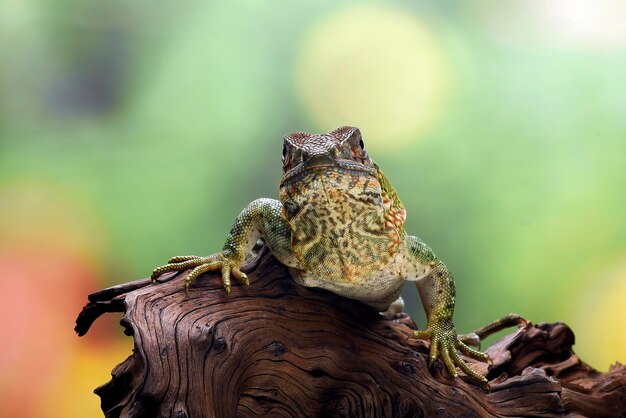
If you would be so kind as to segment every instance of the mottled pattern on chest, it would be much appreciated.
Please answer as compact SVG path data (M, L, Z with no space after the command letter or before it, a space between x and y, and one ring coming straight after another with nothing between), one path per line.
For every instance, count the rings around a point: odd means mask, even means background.
M357 283L366 279L389 263L393 255L397 252L400 233L397 226L386 217L381 186L376 177L359 172L352 172L331 167L325 167L319 170L305 173L295 182L281 190L281 201L290 200L294 212L288 221L292 231L292 251L304 267L305 272L321 279L336 282Z

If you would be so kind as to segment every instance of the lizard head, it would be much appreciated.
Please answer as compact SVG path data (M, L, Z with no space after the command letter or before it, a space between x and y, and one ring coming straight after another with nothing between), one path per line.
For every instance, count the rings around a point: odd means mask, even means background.
M342 127L325 134L294 133L284 136L283 159L283 170L280 185L280 199L283 205L282 216L292 230L292 250L301 263L309 270L330 279L354 281L367 276L385 264L398 249L403 237L404 209L387 179L367 153L360 130L353 127Z
M345 126L325 134L311 134L303 132L295 132L284 137L283 152L283 173L281 184L291 182L301 174L310 170L321 172L326 168L331 167L348 170L354 170L368 174L375 174L375 166L365 150L365 146L359 129Z

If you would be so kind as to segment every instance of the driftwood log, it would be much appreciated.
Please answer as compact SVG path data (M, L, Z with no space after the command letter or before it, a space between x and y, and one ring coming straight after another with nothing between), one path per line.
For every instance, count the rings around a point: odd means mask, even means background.
M417 326L405 313L386 320L366 305L321 290L301 287L290 278L288 272L264 249L258 258L247 266L252 284L248 287L233 283L232 294L227 298L217 274L204 274L185 293L182 278L186 273L165 275L155 285L146 279L109 288L93 294L77 319L76 330L80 336L85 334L95 319L105 312L126 312L121 322L127 335L134 336L134 352L112 371L112 380L95 390L106 417L370 417L577 416L600 417L626 417L626 367L617 363L606 373L600 373L581 361L573 352L574 333L563 323L527 324L486 349L493 361L488 373L489 389L483 388L463 376L454 381L440 361L428 368L428 342L408 338ZM488 366L467 359L471 366L486 373Z

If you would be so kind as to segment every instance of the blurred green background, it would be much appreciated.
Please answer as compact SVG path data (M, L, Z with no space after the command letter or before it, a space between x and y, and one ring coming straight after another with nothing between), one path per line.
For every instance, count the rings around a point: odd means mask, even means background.
M112 316L101 318L82 340L72 334L73 322L90 291L144 277L173 254L207 254L219 250L236 215L251 199L277 196L283 134L298 130L324 132L345 124L361 127L368 150L390 177L408 209L408 230L426 241L448 265L457 279L457 330L466 332L511 311L535 321L565 321L577 332L576 352L593 366L605 371L615 360L626 362L626 24L626 3L616 0L488 1L403 1L369 2L325 0L313 2L261 1L175 1L4 0L0 17L0 318L0 403L2 416L65 417L100 416L99 399L90 391L108 380L111 368L131 353L132 343ZM423 325L423 313L413 286L406 286L407 309Z

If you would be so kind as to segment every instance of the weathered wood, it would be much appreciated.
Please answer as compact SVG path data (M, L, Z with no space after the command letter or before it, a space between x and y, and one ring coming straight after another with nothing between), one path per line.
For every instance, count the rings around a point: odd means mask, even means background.
M167 275L153 285L147 280L120 285L92 294L77 320L76 331L83 336L94 320L104 312L123 311L125 315L121 322L135 343L134 353L113 370L111 381L96 389L106 417L255 417L259 416L300 417L532 416L626 416L626 367L617 364L607 373L599 373L581 361L573 352L574 334L565 324L528 324L487 349L494 363L489 372L490 390L485 390L465 377L453 380L439 361L429 369L427 365L427 343L409 338L416 325L405 313L393 319L385 319L365 305L321 290L300 287L289 276L288 272L265 250L261 256L249 266L251 287L234 284L228 299L216 274L202 275L185 294L182 275ZM486 366L467 359L474 368L486 370Z

